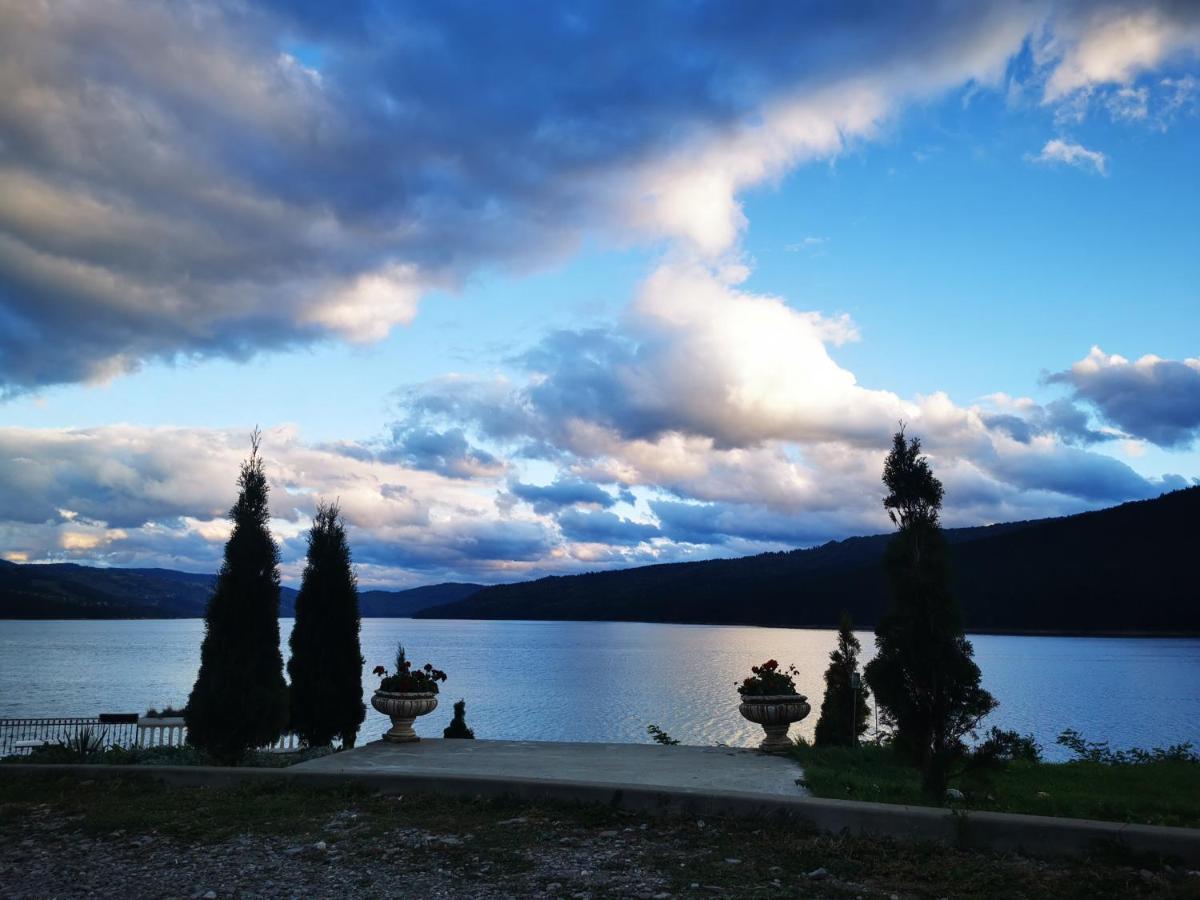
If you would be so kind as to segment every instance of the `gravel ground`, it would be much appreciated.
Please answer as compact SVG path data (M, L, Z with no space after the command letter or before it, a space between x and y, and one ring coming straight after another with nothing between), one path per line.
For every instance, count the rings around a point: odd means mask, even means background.
M1200 874L1177 868L1097 860L1042 862L1021 857L959 852L936 847L806 834L759 822L653 819L596 808L519 805L515 803L271 790L168 789L144 784L107 783L14 785L0 780L0 895L7 897L248 897L562 898L773 897L1200 897Z

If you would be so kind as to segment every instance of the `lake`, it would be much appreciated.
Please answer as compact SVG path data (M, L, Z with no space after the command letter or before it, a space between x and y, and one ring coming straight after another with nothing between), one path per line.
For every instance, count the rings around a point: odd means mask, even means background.
M479 738L584 741L647 742L646 725L653 722L687 744L755 745L763 733L738 715L735 682L749 674L749 667L771 657L800 668L799 688L813 704L813 714L791 732L811 736L823 691L823 676L836 631L627 623L368 619L363 621L364 682L368 698L378 681L369 671L379 663L391 668L397 641L403 641L415 666L429 661L449 674L437 711L417 721L418 734L439 737L459 696L467 699L467 721ZM1002 703L989 722L1036 735L1051 760L1066 758L1053 740L1067 726L1117 747L1166 745L1186 741L1200 743L1200 639L1165 639L1004 636L973 636L984 684ZM148 706L185 703L197 671L202 620L124 620L120 621L0 621L0 717L90 715L102 712L144 712ZM369 707L363 735L373 741L388 725L387 720ZM873 651L873 634L860 633L866 660ZM285 660L292 619L281 620Z

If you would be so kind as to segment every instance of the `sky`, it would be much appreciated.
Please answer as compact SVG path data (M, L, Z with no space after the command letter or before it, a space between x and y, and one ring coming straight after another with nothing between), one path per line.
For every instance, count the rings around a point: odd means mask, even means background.
M918 436L946 490L944 523L958 526L1071 514L1200 484L1200 5L1193 2L563 3L555 4L0 2L0 557L13 561L216 570L241 463L259 426L285 583L297 583L316 502L340 503L362 586L401 588L454 579L488 583L652 563L777 551L888 530L879 471L894 430Z

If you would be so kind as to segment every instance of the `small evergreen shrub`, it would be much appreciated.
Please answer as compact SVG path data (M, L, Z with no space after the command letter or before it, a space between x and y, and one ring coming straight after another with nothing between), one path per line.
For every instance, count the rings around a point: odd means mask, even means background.
M451 723L443 730L443 737L447 739L474 739L474 732L465 724L465 699L461 699L453 705L454 714Z
M867 729L869 712L867 690L858 674L858 657L861 647L853 632L849 614L844 612L841 617L837 646L830 654L830 663L824 675L826 688L815 730L814 743L818 746L856 746L859 738Z

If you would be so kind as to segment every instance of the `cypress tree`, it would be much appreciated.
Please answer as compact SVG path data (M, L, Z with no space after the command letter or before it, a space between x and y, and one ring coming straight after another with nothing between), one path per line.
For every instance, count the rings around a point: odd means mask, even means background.
M292 730L311 746L329 745L334 737L341 737L343 747L354 747L357 732L365 716L362 681L363 660L360 644L360 618L357 586L343 522L336 504L319 504L308 537L307 561L296 603L295 620L290 639L291 657L287 665L290 678L290 721Z
M208 603L199 672L185 712L189 741L224 763L235 763L248 749L275 742L287 725L287 692L280 649L278 617L280 592L277 547L268 530L268 485L259 451L261 433L256 429L252 437L252 453L240 468L238 500L229 513L234 528L227 543L215 590Z
M967 754L964 739L997 704L980 685L980 671L973 659L973 647L964 635L960 609L951 591L946 544L938 520L944 489L922 454L919 437L908 441L901 426L885 463L883 481L889 492L883 503L898 531L886 548L885 563L893 604L876 627L877 656L866 666L865 674L883 717L895 726L895 746L921 770L923 790L934 796L943 793L954 766Z
M858 670L858 656L862 646L853 633L851 620L848 612L842 612L836 649L830 653L830 664L824 675L826 688L816 728L814 741L817 746L855 746L867 727L869 713L867 689L860 679L857 688L853 686Z

